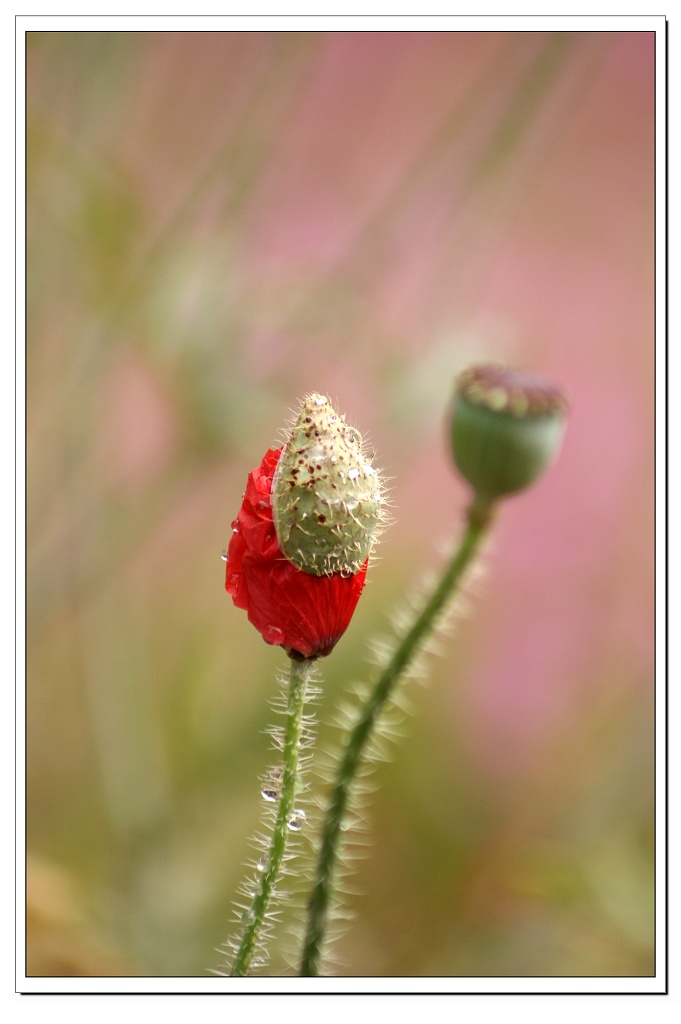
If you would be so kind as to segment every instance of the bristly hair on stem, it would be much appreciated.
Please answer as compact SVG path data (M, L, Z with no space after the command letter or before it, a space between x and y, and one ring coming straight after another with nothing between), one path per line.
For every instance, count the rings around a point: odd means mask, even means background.
M463 577L470 568L493 520L493 508L485 503L474 500L468 512L465 531L458 547L439 580L394 647L376 681L368 691L350 727L339 759L319 841L315 879L309 901L300 972L300 976L318 976L327 950L330 919L339 917L338 879L341 856L347 853L346 835L353 814L358 822L357 796L366 785L365 778L373 763L384 756L379 744L381 723L385 724L385 712L393 703L398 684L413 672L419 656L424 653L457 594Z
M291 864L298 852L307 817L301 798L304 791L303 775L310 757L302 752L312 744L314 736L314 717L306 712L310 699L319 692L313 687L316 659L291 659L289 680L282 678L282 699L276 710L286 716L285 725L269 729L274 747L281 759L269 768L260 779L264 811L260 830L250 841L256 852L256 859L248 865L252 873L243 883L239 891L240 901L235 902L235 924L238 930L237 936L227 941L220 952L226 959L215 973L222 975L244 976L265 966L269 955L269 944L283 904L289 896L281 887L281 880L291 873Z

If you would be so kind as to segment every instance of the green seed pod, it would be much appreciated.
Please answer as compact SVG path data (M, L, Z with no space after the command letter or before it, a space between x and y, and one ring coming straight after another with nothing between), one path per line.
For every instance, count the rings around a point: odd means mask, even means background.
M471 367L458 378L452 418L452 439L454 459L459 470L473 488L481 502L489 504L498 499L521 491L535 481L557 456L563 437L567 407L566 399L553 385L532 374L493 364Z
M305 399L277 465L272 486L272 509L278 543L285 556L299 569L318 576L340 573L350 576L358 572L372 549L383 517L383 485L379 474L362 450L362 439L360 433L345 423L345 418L336 412L326 397L314 393Z

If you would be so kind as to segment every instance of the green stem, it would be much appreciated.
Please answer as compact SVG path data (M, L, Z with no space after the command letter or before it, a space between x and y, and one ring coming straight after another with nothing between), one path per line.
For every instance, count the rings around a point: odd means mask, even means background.
M296 660L292 658L288 689L287 712L283 749L283 769L280 796L265 869L249 906L242 918L244 929L232 966L231 976L245 976L248 972L281 868L298 790L299 770L299 759L306 692L314 670L314 659Z
M315 882L308 906L308 919L300 972L303 977L318 976L328 922L329 907L333 891L335 870L337 864L342 823L362 755L380 713L389 699L401 677L436 624L439 616L454 594L455 590L486 534L493 517L493 507L474 501L469 510L466 528L459 547L422 611L394 652L360 711L359 716L349 735L338 769L334 786L323 826Z

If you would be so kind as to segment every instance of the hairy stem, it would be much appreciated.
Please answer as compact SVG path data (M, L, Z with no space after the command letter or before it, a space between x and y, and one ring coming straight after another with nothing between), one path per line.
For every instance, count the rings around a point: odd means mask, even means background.
M338 859L342 823L361 759L379 716L402 676L436 625L440 614L448 604L487 532L493 517L493 508L474 501L468 513L466 529L457 550L420 614L399 644L360 710L357 720L349 735L339 764L330 802L323 825L314 886L308 906L308 918L300 972L301 976L318 976L328 924L329 908L333 892L335 871Z
M306 693L313 673L314 659L296 660L292 658L288 688L287 713L283 747L283 770L278 807L265 867L249 907L245 911L242 918L243 932L231 969L231 976L245 976L248 972L282 865L290 824L293 820L299 777L299 759Z

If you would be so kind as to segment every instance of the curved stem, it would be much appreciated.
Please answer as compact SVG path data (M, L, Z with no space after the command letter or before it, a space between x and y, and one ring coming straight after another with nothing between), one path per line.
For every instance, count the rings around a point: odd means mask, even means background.
M306 692L311 678L315 659L296 660L292 658L288 688L287 713L283 750L283 772L278 807L267 858L267 864L251 901L242 918L244 930L231 970L231 976L245 976L248 972L283 860L298 787L299 772L298 767Z
M360 711L359 716L349 735L338 769L334 786L323 826L315 882L308 906L308 920L300 972L300 976L318 976L328 922L329 905L333 891L335 869L337 864L342 823L359 763L379 715L403 674L436 624L439 616L452 597L466 569L471 562L492 521L493 510L491 506L474 501L468 513L466 528L459 547L422 611L394 652Z

